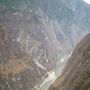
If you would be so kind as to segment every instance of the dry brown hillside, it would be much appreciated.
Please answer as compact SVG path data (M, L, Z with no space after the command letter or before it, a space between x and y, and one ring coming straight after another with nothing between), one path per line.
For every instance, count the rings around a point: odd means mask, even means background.
M4 27L0 26L0 90L32 90L30 89L35 90L33 87L41 80L42 74L43 76L45 72L38 68L41 72L41 75L39 74L37 70L37 66L35 64L32 60L30 56L22 49L20 43L17 41L16 41L12 32L13 31L8 30Z
M49 90L90 90L90 34L89 34L84 38L82 39L84 40L80 40L82 41L78 44L69 60L68 61L68 62L64 70L63 69L63 74L56 80L50 88Z

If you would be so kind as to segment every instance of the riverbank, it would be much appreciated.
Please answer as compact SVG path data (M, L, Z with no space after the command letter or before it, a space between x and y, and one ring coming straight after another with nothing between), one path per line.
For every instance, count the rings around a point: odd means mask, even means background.
M35 90L48 90L48 89L50 86L56 79L57 78L62 74L62 71L68 59L71 55L72 54L68 55L65 55L61 60L56 66L55 69L54 69L46 74L45 75L40 82L35 88L37 89Z

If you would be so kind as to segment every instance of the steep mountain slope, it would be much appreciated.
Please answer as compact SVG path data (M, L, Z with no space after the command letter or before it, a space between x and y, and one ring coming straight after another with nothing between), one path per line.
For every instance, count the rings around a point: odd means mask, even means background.
M3 29L4 30L0 29L0 68L1 77L0 79L4 81L3 84L7 81L12 88L11 89L19 90L23 88L24 90L31 89L29 90L34 89L35 85L41 80L45 73L46 73L53 69L56 65L61 59L63 57L66 55L71 53L73 49L76 45L88 32L88 30L82 27L75 18L75 16L77 20L77 17L73 14L73 10L66 5L70 3L65 3L61 0L13 0L15 1L9 0L0 0L0 28L5 28ZM14 75L16 80L19 75L25 82L24 86L23 87L20 80L20 86L21 87L17 86L18 80L14 87L13 84L11 80ZM6 84L5 83L6 87L1 84L1 89L7 89L11 88ZM7 79L6 81L7 73L10 81L10 83ZM4 77L1 75L5 73ZM9 73L11 76L9 77ZM17 87L16 89L14 88Z
M68 61L68 62L64 70L62 75L58 78L50 88L49 90L89 90L90 88L90 34L89 34L82 40L81 41L77 46L74 51L72 55Z
M35 65L35 64L30 57L27 52L24 51L21 47L20 43L14 39L13 34L10 30L8 30L5 28L0 26L0 90L25 90L34 88L35 85L40 81L42 77L46 72L40 68ZM37 69L40 69L38 70L42 73L39 73Z
M0 20L0 24L9 29L13 32L15 40L16 38L21 45L24 51L25 50L31 56L34 62L38 56L38 62L41 62L37 65L41 64L46 68L49 70L54 67L57 62L61 58L66 54L71 52L81 38L85 36L88 32L88 30L86 30L78 24L77 23L74 19L73 11L63 2L60 0L48 0L37 0L29 0L25 1L25 0L20 1L16 0L13 2L9 0L8 1L4 0L6 1L1 1ZM48 64L52 63L52 65L51 66Z

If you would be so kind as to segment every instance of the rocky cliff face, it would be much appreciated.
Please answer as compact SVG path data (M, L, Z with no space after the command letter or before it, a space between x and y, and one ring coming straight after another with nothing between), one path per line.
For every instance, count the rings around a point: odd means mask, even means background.
M64 70L62 75L53 83L49 90L89 90L90 88L90 78L89 80L90 76L90 41L89 43L90 39L90 34L89 34L82 40L81 41L77 46L74 51L72 55L68 61L68 62Z

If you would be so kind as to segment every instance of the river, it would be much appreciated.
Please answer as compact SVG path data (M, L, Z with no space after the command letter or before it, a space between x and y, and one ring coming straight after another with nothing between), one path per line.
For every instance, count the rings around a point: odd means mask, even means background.
M60 62L56 65L55 69L54 69L46 74L44 77L46 77L46 78L43 78L40 84L38 85L38 87L36 87L36 90L48 90L49 87L50 87L51 84L62 74L62 71L69 57L71 56L71 54L70 55L67 55L62 58L60 63ZM46 76L47 76L47 77Z

